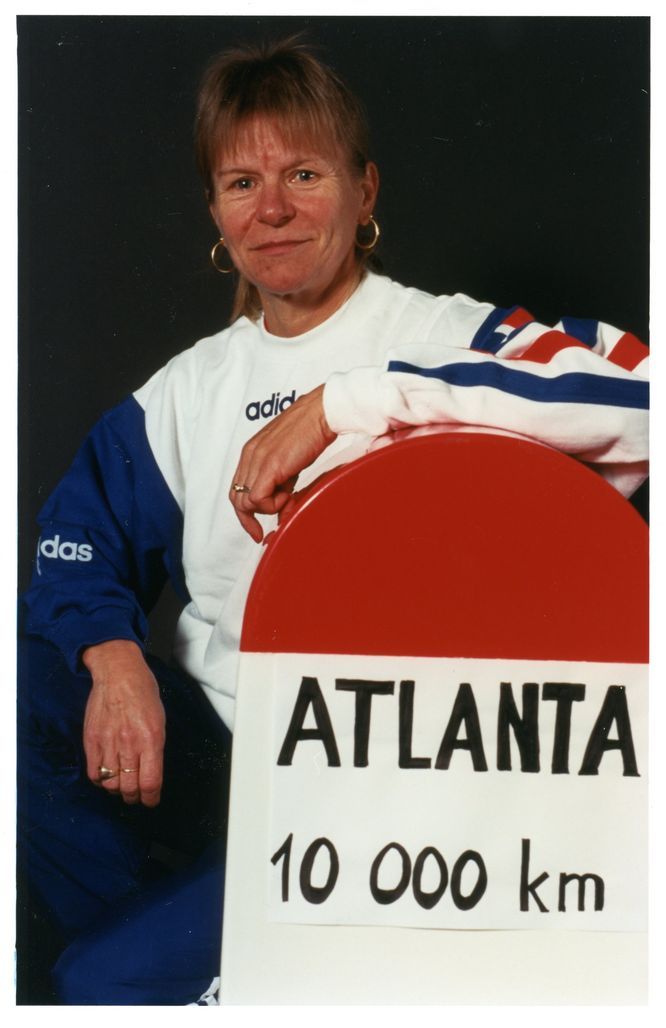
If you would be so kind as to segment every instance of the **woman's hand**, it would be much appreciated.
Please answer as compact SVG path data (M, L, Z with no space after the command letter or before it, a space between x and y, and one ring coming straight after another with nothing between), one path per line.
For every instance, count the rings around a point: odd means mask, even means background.
M163 754L165 738L165 716L157 683L136 642L116 640L89 647L83 652L82 661L92 676L93 684L86 708L83 737L88 777L107 791L120 794L125 802L131 804L140 802L149 808L159 804L163 770ZM105 778L106 771L114 774Z
M322 399L324 386L322 385L298 399L247 442L243 448L230 493L230 499L242 526L256 542L261 542L264 533L254 513L275 514L283 510L289 499L300 471L311 464L336 438L325 418ZM233 486L245 487L240 491Z

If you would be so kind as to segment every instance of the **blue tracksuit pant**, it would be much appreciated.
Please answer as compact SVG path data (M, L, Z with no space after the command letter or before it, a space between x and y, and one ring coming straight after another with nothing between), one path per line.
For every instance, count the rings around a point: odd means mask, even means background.
M84 708L90 687L87 673L73 675L55 649L40 640L22 640L19 658L19 785L18 794L19 866L66 945L53 973L62 1002L70 1004L183 1004L197 1000L219 972L222 912L224 847L231 737L197 686L152 657L148 660L158 681L168 721L163 798L157 809L129 806L87 781L81 741ZM168 854L169 871L154 855Z

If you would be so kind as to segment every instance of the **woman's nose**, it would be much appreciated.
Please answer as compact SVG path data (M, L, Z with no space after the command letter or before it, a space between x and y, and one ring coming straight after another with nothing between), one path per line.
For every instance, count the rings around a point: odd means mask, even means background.
M258 219L263 222L277 227L289 221L294 215L295 209L288 194L287 186L279 182L273 183L264 183L260 193L257 212Z

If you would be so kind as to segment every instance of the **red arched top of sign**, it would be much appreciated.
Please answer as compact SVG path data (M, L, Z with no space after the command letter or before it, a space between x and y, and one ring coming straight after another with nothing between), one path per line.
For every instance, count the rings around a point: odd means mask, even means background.
M636 662L647 661L647 527L632 506L593 472L566 456L529 441L501 435L442 431L408 436L329 473L307 490L298 508L269 540L248 596L241 646L246 651Z

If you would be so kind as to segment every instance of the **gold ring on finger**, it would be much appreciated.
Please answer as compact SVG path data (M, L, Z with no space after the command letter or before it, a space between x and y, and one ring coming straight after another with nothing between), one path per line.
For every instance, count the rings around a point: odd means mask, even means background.
M101 765L98 768L98 781L106 781L111 779L118 775L119 771Z
M236 493L250 493L250 486L238 483L232 483L232 491Z
M119 770L123 773L138 773L139 768L126 768L124 767Z

